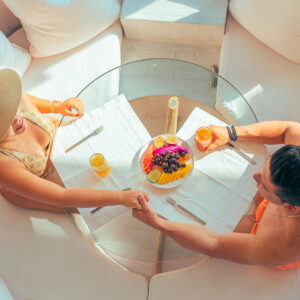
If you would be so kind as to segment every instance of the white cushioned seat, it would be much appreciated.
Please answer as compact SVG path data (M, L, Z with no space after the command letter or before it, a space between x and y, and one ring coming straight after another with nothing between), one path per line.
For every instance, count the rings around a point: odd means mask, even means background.
M186 299L191 300L205 299L222 300L231 300L235 299L252 300L266 300L270 299L275 300L281 300L285 299L294 300L299 300L300 286L299 287L300 274L300 268L285 271L281 271L270 268L255 266L249 266L216 259L211 259L203 264L181 270L154 276L150 282L150 287L149 300L163 300L167 299L178 300Z
M103 32L92 39L77 47L69 51L57 55L44 58L32 58L31 63L22 80L24 91L35 96L47 99L63 100L75 96L89 83L98 76L107 71L121 64L121 51L123 35L121 26L119 20ZM117 94L119 82L115 76L111 78L110 86L103 90L108 98L113 98ZM9 39L18 45L28 46L24 30L20 29L12 35Z
M46 212L22 209L11 204L0 196L0 266L1 274L16 300L32 299L53 300L63 300L70 299L75 300L118 299L147 300L147 282L145 278L128 271L113 262L83 238L79 232L66 215ZM10 299L1 297L1 300Z
M259 121L270 120L285 120L300 121L300 100L299 102L300 88L299 82L300 74L300 64L294 63L284 58L259 41L238 23L228 14L226 26L226 31L221 50L220 67L220 75L224 77L238 89L246 99L254 111ZM244 113L243 102L229 97L222 97L222 83L218 92L217 107L222 113L227 114L235 118L242 123L250 123Z

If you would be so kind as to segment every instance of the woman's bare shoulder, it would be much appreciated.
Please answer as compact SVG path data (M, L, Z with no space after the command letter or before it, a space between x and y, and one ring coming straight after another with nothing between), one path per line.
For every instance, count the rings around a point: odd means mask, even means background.
M6 177L7 177L8 173L12 172L16 172L22 168L23 169L25 169L25 167L22 162L21 162L15 158L12 157L1 152L0 153L0 179Z

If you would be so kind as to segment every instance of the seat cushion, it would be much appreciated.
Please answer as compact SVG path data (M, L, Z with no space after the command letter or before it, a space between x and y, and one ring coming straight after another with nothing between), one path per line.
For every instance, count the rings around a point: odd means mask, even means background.
M21 26L20 21L6 6L3 2L4 1L0 0L0 31L2 31L4 35L8 37L11 33L19 27Z
M89 83L98 76L107 71L121 64L121 49L123 37L121 26L119 20L105 31L82 45L76 48L61 54L45 58L33 58L29 67L22 80L24 91L35 96L52 100L63 100L76 95ZM111 97L115 96L119 83L117 78L113 77L103 92L113 95ZM9 38L14 40L15 43L23 45L27 43L23 30L15 34Z
M285 120L300 121L300 100L299 102L300 89L299 81L300 75L300 65L292 62L284 58L259 41L229 15L227 20L226 31L221 51L220 66L220 74L235 86L241 93L249 103L257 117L258 121L271 120ZM239 123L251 123L247 118L250 116L244 113L244 102L238 101L236 97L226 97L222 91L222 83L218 89L217 106L222 113L237 119Z
M229 3L229 10L234 19L242 25L259 40L267 45L278 53L294 62L300 63L300 24L299 20L300 2L299 0L290 0L286 1L278 0L231 0Z
M31 45L30 50L32 56L37 57L44 57L61 53L74 48L89 40L103 31L115 22L119 17L121 6L121 0L91 0L87 1L83 0L49 0L45 1L35 0L3 0L9 9L20 19Z
M66 215L19 208L11 204L0 196L0 266L1 274L15 299L67 300L124 299L125 294L127 299L138 300L147 300L147 282L145 278L125 270L111 260L102 252L81 236L78 230ZM4 288L0 281L0 300L11 300L11 298L3 298L1 293Z
M186 299L193 300L203 299L222 300L231 300L235 299L252 300L281 300L285 299L292 300L299 300L300 287L299 283L300 277L300 268L296 268L288 271L279 271L271 268L256 266L243 265L219 259L212 259L204 263L196 265L182 270L168 273L159 274L151 278L149 289L149 300L163 300L167 299L178 300Z
M16 71L21 78L25 72L30 64L31 58L27 50L24 49L10 42L4 34L0 31L0 68L8 68L12 69Z

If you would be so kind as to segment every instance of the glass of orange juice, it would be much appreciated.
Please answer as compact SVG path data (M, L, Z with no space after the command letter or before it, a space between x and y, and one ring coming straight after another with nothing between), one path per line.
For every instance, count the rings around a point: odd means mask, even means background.
M213 137L212 132L208 127L201 127L196 131L194 139L198 148L202 151L206 151L213 141Z
M99 153L95 153L91 155L90 160L90 164L93 168L94 170L99 176L104 177L108 174L110 170L110 166L107 163L103 155Z

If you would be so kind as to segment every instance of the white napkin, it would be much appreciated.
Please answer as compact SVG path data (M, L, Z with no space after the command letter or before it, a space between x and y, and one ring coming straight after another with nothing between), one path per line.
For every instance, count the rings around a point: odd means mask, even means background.
M202 126L217 125L224 126L228 125L199 108L195 108L187 120L179 131L177 135L183 139L188 141L195 155L195 169L197 169L204 173L215 181L229 188L249 200L252 200L257 190L256 183L252 177L253 173L260 171L266 159L267 153L266 147L262 144L243 142L238 142L234 143L237 148L239 148L256 160L257 165L253 165L228 146L223 146L212 153L207 154L207 153L199 151L194 142L194 135L197 129Z
M135 156L138 150L151 138L147 131L129 104L124 95L120 95L115 98L85 115L72 124L67 126L58 128L54 142L51 159L60 176L66 187L83 187L104 190L117 190L129 187L125 178L134 176L139 171ZM94 215L89 214L92 209L79 209L91 229L96 228L108 219L123 212L127 209L123 207L114 207L110 208L105 208ZM89 163L89 159L92 154L97 152L102 153L111 168L110 172L105 178L100 178L93 170ZM103 130L99 135L92 137L69 152L65 153L66 149L89 134L101 125L105 126ZM109 210L112 214L102 218L98 216L103 214Z

